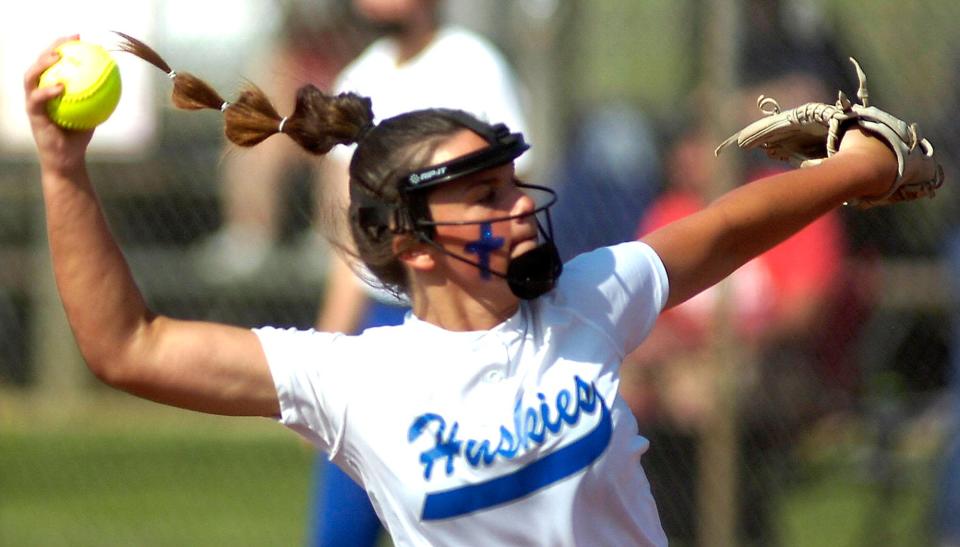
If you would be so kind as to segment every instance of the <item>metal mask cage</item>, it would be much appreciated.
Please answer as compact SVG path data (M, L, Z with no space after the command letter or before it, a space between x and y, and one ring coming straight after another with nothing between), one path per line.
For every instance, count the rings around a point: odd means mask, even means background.
M507 280L512 292L521 299L533 299L553 288L563 269L562 263L554 241L552 221L549 209L557 200L557 195L552 189L542 186L526 184L514 181L519 188L539 190L549 195L548 199L530 211L512 215L506 215L467 221L444 221L418 220L413 234L422 242L459 261L476 267L486 277L492 275ZM453 252L445 248L432 237L434 226L457 226L474 225L479 226L482 233L484 225L488 230L493 223L528 217L533 215L537 230L539 241L537 247L511 260L506 271L495 271L483 259ZM485 235L475 244L483 242ZM540 221L541 216L545 222Z

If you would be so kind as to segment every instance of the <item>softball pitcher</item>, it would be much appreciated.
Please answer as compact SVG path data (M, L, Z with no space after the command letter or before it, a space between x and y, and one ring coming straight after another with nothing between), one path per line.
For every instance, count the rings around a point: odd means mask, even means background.
M594 250L561 265L552 237L549 209L556 198L550 190L517 181L512 163L529 148L522 135L455 110L431 109L401 114L373 124L375 104L355 94L328 96L309 86L300 89L294 113L281 117L254 87L229 104L208 104L224 111L228 138L246 146L282 132L312 153L323 155L336 145L358 144L351 160L349 221L359 257L382 284L406 295L413 306L403 325L370 329L357 336L269 328L249 329L161 316L150 311L106 222L83 160L92 132L66 132L51 122L43 105L62 91L58 86L37 89L39 75L57 59L51 48L25 74L26 106L36 143L55 277L74 335L91 371L107 384L157 402L210 413L269 417L292 429L321 449L365 488L379 516L397 545L666 545L666 540L640 459L649 444L618 393L620 360L643 340L660 312L718 282L745 262L844 202L878 204L930 194L943 180L928 143L872 111L838 104L832 117L794 116L795 125L776 127L781 146L789 130L803 140L821 127L837 146L807 167L738 187L698 213L657 230L642 240ZM184 94L197 86L175 86Z

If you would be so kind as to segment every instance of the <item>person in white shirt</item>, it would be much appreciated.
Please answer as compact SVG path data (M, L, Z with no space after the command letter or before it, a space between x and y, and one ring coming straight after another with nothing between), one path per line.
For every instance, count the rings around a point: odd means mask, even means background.
M435 107L446 107L464 110L484 120L502 122L520 132L526 131L526 122L522 111L520 86L509 64L493 44L480 35L459 26L440 22L441 0L354 0L353 4L362 17L384 32L384 36L374 42L342 71L333 86L336 93L353 92L370 98L377 103L377 116L382 119L413 110ZM316 320L318 329L351 333L371 323L370 316L396 317L395 307L406 309L406 303L362 281L364 275L356 276L346 261L335 261L328 274L328 287ZM326 200L346 199L348 168L352 147L334 149L323 164ZM528 158L524 157L519 166L522 171L526 170ZM384 324L374 319L373 324Z
M314 190L321 182L316 162L290 142L275 138L252 150L239 151L227 141L217 179L219 224L214 231L199 238L190 248L190 266L204 283L214 287L247 283L263 275L272 259L285 254L293 258L292 265L310 279L322 277L326 267L327 249L311 229L302 229L311 221L312 200L306 196L293 207L291 188L295 183L302 183ZM370 34L346 1L295 0L276 3L281 22L263 52L252 54L246 70L250 80L260 82L271 96L279 97L278 106L285 110L292 108L296 89L308 81L325 91L331 91L338 73L369 43ZM284 246L290 253L277 253Z

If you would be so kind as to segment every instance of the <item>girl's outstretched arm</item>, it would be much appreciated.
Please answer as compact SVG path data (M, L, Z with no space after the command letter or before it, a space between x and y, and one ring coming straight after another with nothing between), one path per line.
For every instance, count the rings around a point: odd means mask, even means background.
M668 275L670 290L667 307L675 306L721 280L748 261L783 241L824 214L852 199L885 194L897 176L897 162L893 153L882 141L859 129L851 129L844 137L838 153L818 165L779 174L738 187L719 198L704 210L663 227L643 238L661 257Z
M92 372L106 383L136 395L170 405L218 414L275 416L280 412L275 389L264 355L256 336L250 330L223 325L176 320L155 315L148 309L127 264L108 227L86 169L85 154L93 132L68 131L56 126L46 114L45 103L63 91L61 85L38 89L39 76L59 58L53 48L75 36L59 39L25 72L24 85L27 111L38 152L49 242L56 284L78 346Z

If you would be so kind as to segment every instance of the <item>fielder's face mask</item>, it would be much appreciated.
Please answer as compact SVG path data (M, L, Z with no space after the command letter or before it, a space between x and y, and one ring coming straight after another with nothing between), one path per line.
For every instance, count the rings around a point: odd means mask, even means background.
M369 233L381 234L387 231L396 234L409 233L447 255L478 268L484 278L495 276L505 279L514 295L522 299L533 299L551 290L562 272L562 263L554 241L549 209L558 200L553 189L514 181L519 188L544 193L547 201L528 213L490 218L477 221L433 221L427 205L429 190L469 175L510 163L530 148L520 133L511 133L504 124L490 126L454 112L449 115L458 123L478 134L489 143L488 147L443 163L420 168L403 176L400 183L404 207L386 204L368 195L355 194L350 197L358 202L357 214L360 228ZM503 247L505 241L492 235L492 224L524 217L534 215L541 241L537 247L510 260L506 272L499 272L489 269L490 254ZM435 227L445 225L478 225L478 238L465 246L463 255L448 251L434 240ZM541 215L545 221L546 229L540 219Z

